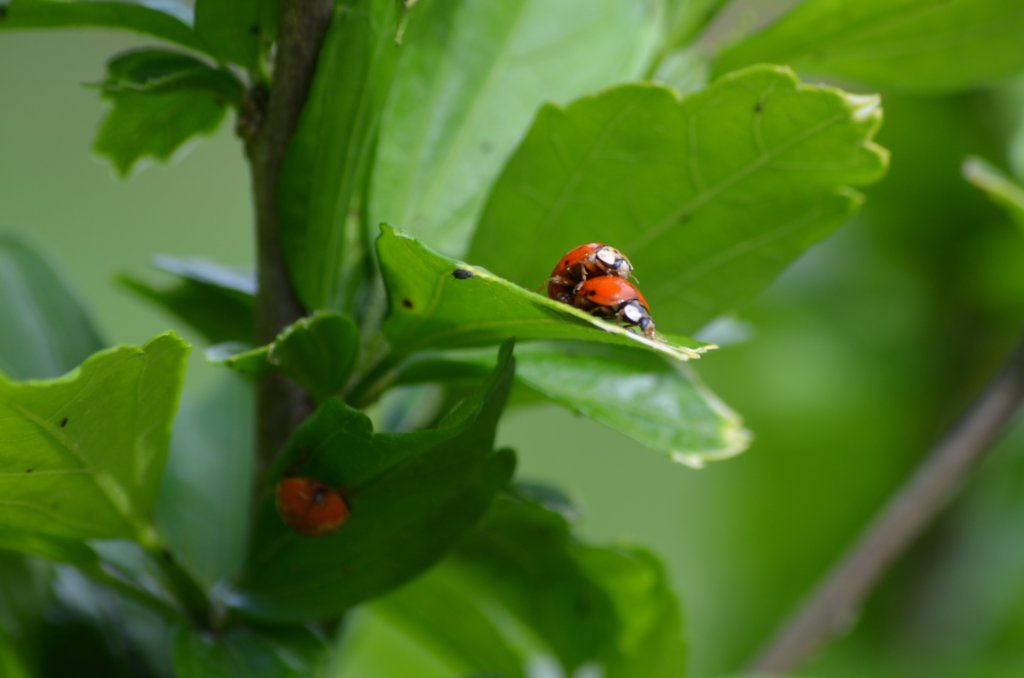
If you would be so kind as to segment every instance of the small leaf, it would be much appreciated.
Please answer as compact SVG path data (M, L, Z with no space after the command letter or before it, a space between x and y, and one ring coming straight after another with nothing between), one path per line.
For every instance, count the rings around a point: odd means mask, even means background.
M658 354L617 346L571 342L525 344L517 348L516 384L541 397L608 426L669 457L674 461L696 467L740 453L749 445L750 437L740 419L703 386L692 372L677 363ZM441 353L439 358L420 357L402 366L395 379L399 385L478 375L485 357L477 352Z
M251 517L251 496L255 473L255 454L252 386L237 376L218 369L212 387L192 399L185 398L175 422L170 454L154 510L154 520L173 553L196 579L210 589L218 581L231 579L240 572L246 554Z
M252 71L258 71L264 49L272 43L276 35L278 0L197 0L195 7L195 30L197 34L218 58L238 64Z
M137 161L148 156L167 161L182 144L195 135L212 133L223 119L228 103L238 105L244 88L230 72L217 70L192 57L163 50L133 50L117 56L107 64L108 76L101 86L102 96L113 104L101 126L94 145L96 152L109 158L120 174L127 175Z
M16 379L55 377L70 370L103 346L92 321L67 284L49 264L33 250L20 241L8 236L0 236L0 317L5 318L3 329L0 333L0 372Z
M715 76L755 63L784 63L804 73L836 76L880 87L923 93L953 92L1007 77L1024 69L1024 50L1020 49L1021 28L1024 24L1024 3L1014 0L866 0L805 0L774 24L721 52L712 67Z
M420 3L410 20L393 92L385 109L370 196L370 226L390 222L446 255L463 256L489 189L538 108L547 101L567 102L581 95L640 76L657 35L656 18L651 3L616 0L509 0L495 1L445 0Z
M971 157L964 161L962 168L963 175L967 181L986 193L992 200L1004 208L1019 226L1024 230L1024 188L1016 184L1002 172L990 164L979 158Z
M401 0L372 0L354 5L339 4L320 53L316 75L295 136L290 143L284 163L279 190L282 243L295 290L308 309L344 308L358 282L359 260L368 254L357 247L360 239L350 218L354 199L363 188L376 141L381 109L390 85L398 53L395 37Z
M493 452L494 433L512 378L511 345L501 350L495 373L480 392L470 398L438 429L408 434L373 434L368 418L334 399L327 402L294 434L271 477L275 481L283 475L307 475L340 489L352 509L349 518L336 532L316 538L300 536L285 526L275 509L273 496L263 500L247 574L238 597L242 609L254 616L282 621L310 620L335 615L360 602L380 595L424 571L450 549L487 509L495 492L506 484L513 470L514 456L508 451Z
M695 358L710 347L682 338L693 348L647 338L635 332L525 289L474 266L463 264L431 252L415 240L384 226L377 244L381 269L388 293L390 310L382 328L397 355L405 356L419 350L494 345L513 337L521 341L543 339L576 339L644 347L680 360Z
M178 676L203 676L207 678L229 678L235 676L264 677L268 678L285 677L303 678L322 675L329 648L322 638L308 629L299 627L257 628L238 627L214 636L200 633L190 628L180 628L174 645L174 669Z
M100 85L104 95L114 96L125 91L159 94L187 91L204 91L222 98L238 107L244 94L244 86L229 70L213 68L204 62L189 55L173 51L147 48L121 52L107 63L107 77Z
M355 365L359 347L359 329L349 317L332 312L316 312L312 316L301 319L285 328L270 345L224 357L215 355L214 360L243 373L259 375L278 370L300 385L319 401L323 401L342 390Z
M163 94L124 92L112 95L113 105L102 123L93 149L110 160L120 175L126 176L140 159L150 157L163 161L169 160L174 152L193 136L212 133L224 118L226 108L217 98L202 92L185 91Z
M178 259L162 256L156 258L154 265L178 277L174 286L158 287L135 276L121 275L117 280L125 287L191 325L211 342L252 342L255 329L255 282L251 275L228 269L214 263L196 259Z
M148 515L158 489L183 376L187 345L172 334L165 334L140 347L122 346L95 354L69 375L48 381L15 383L0 377L0 416L5 422L0 440L0 526L46 535L76 539L130 538L149 539Z
M562 254L580 243L600 241L614 245L630 257L659 329L688 333L758 294L792 261L848 218L862 200L849 186L875 181L886 171L886 152L870 141L882 119L877 97L853 97L835 89L802 85L788 69L757 66L726 77L682 100L670 89L647 85L624 85L578 101L567 108L545 107L494 187L468 258L529 289L543 283Z
M87 27L122 29L146 34L202 52L206 47L192 30L189 24L170 13L136 3L124 2L90 2L55 0L13 0L2 8L6 11L0 17L0 30L11 29L20 30Z
M55 562L71 564L83 570L88 571L98 567L99 561L97 554L92 548L82 542L41 535L33 532L0 526L0 549L41 557Z

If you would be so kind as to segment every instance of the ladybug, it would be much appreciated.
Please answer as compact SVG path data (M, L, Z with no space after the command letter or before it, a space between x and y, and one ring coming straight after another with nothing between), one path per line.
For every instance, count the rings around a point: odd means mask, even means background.
M573 287L590 278L600 276L614 276L626 279L632 275L633 267L630 261L617 249L602 243L588 243L574 248L564 255L551 273L548 282L548 297L572 305L573 301Z
M592 314L604 317L613 317L630 326L639 326L645 336L655 338L655 325L650 313L649 305L639 290L627 280L612 276L600 276L583 281L573 288L573 305Z
M283 521L297 533L308 536L318 536L328 534L338 529L348 518L350 509L345 499L332 487L315 479L301 476L284 477L277 486L277 509Z

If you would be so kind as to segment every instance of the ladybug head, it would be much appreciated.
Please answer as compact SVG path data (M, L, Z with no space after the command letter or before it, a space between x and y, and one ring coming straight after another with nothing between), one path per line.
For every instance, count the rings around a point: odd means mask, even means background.
M629 278L632 273L632 265L626 257L621 252L614 248L606 245L597 250L594 257L621 278Z

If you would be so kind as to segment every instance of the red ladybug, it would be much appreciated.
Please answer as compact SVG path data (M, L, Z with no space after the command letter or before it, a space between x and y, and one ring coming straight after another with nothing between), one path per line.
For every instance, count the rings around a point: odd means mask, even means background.
M630 261L617 249L601 243L589 243L576 247L565 254L553 270L548 281L548 294L550 298L569 304L573 304L573 287L590 278L600 276L614 276L626 279L632 275L633 267Z
M297 533L308 536L316 536L328 534L338 529L348 518L350 510L346 501L335 489L313 478L298 476L282 478L277 487L277 506L279 514L285 523Z
M645 336L655 338L655 325L650 313L649 305L639 290L627 280L612 276L599 276L580 283L573 290L573 305L595 315L616 318L629 326L639 326Z

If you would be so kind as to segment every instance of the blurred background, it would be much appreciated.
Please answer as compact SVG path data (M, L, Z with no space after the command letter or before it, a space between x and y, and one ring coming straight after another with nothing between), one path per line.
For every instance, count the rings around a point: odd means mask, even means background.
M597 542L624 540L649 546L662 555L685 605L693 677L735 674L969 403L1018 342L1024 328L1024 233L959 175L965 155L978 155L1024 179L1024 81L950 97L883 96L885 123L877 140L892 151L892 167L885 181L871 188L861 214L796 264L762 298L736 315L750 336L703 359L697 371L718 395L743 415L757 439L745 455L697 471L674 465L617 434L551 406L515 411L504 422L499 441L520 453L520 476L564 486L585 511L582 534ZM99 81L108 55L139 43L121 34L70 32L3 34L0 48L0 228L17 233L48 254L91 309L108 343L138 343L172 326L198 344L198 337L116 286L114 275L127 271L160 277L147 266L154 254L199 255L233 266L250 266L253 258L247 168L229 122L213 137L193 144L170 165L149 165L123 182L89 150L104 107L87 83ZM929 533L886 579L849 634L818 657L805 673L820 676L1024 676L1024 426L1017 422ZM213 370L195 349L185 396L205 389Z

